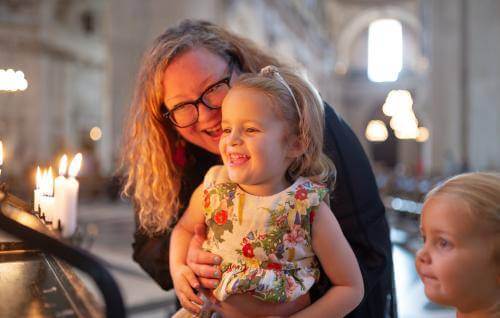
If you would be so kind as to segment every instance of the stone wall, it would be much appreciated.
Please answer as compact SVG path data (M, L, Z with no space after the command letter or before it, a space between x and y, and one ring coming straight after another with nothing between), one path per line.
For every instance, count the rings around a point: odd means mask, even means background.
M108 122L105 115L109 102L106 87L105 65L107 56L100 26L100 15L105 9L101 1L12 1L0 3L0 67L23 71L29 84L27 91L11 93L3 91L0 95L0 111L1 115L0 135L6 147L5 172L11 175L26 174L28 170L34 170L36 164L46 165L55 163L57 157L64 151L75 152L80 150L83 143L88 143L90 127L99 126L105 131ZM109 135L105 134L102 140L96 144L94 154L103 158L109 157Z

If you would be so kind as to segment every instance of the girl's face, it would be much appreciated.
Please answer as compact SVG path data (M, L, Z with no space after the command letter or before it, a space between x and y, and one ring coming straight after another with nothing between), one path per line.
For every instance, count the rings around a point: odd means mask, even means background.
M459 198L449 195L436 195L425 202L421 218L421 231L424 241L424 246L417 252L416 263L417 271L425 286L425 293L429 299L440 304L454 306L462 312L473 311L488 308L500 299L500 269L493 261L494 236L486 231L484 226L473 219L467 212L468 206Z
M213 85L222 80L233 75L228 66L227 61L203 48L196 48L188 51L173 59L165 72L163 81L164 95L164 103L168 110L170 111L179 105L191 101L195 101L204 94L210 94L208 91ZM220 128L221 118L221 109L210 109L201 102L197 104L198 112L198 121L189 127L181 128L175 127L182 137L188 141L213 153L219 153L218 143L222 132ZM215 94L220 101L211 101L220 105L226 93L222 94Z
M220 142L220 150L222 158L228 170L229 176L232 181L237 183L246 191L251 194L264 196L273 194L285 189L288 185L285 176L286 171L292 160L293 155L292 145L296 139L286 135L287 124L275 115L271 102L267 96L253 89L239 88L232 88L224 100L222 110L222 136Z

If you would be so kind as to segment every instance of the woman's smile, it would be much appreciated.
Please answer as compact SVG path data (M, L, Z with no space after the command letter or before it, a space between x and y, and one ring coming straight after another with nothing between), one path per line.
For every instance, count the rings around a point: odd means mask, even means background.
M203 129L202 132L213 138L217 138L217 142L219 140L221 135L222 135L221 123L219 120L218 123L213 126L212 127Z

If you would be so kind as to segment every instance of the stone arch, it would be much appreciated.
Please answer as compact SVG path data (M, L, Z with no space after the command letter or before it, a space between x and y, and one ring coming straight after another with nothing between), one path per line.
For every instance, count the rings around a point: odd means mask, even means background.
M338 38L337 45L337 56L336 71L341 74L345 74L350 66L350 55L351 47L356 40L363 31L368 28L369 24L373 21L378 19L389 18L396 19L406 26L418 36L422 33L422 27L419 20L411 13L403 9L395 7L386 7L384 8L370 9L360 14L344 27ZM420 48L418 53L420 58L423 56L421 48Z

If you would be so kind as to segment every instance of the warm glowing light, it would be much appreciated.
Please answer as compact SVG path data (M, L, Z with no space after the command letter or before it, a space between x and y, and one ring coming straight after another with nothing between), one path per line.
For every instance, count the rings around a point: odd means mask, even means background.
M406 90L392 90L388 95L382 109L385 115L392 117L389 124L394 131L395 135L398 139L416 139L419 135L418 121L413 110L413 100L410 92Z
M399 139L416 139L418 135L418 129L415 125L415 127L411 126L409 126L404 129L400 130L394 130L395 136Z
M419 127L418 130L418 135L416 139L416 141L420 142L424 142L428 140L430 134L428 129L425 127Z
M375 142L381 142L385 141L388 137L388 132L386 126L384 122L379 120L371 120L368 124L365 133L366 138L370 141Z
M9 91L13 92L18 90L23 91L27 89L28 83L23 72L21 71L15 71L11 69L6 70L0 69L0 91Z
M68 173L69 177L76 177L81 167L82 161L82 154L80 153L78 153L73 159L70 164Z
M405 111L407 112L412 110L413 102L410 92L406 90L394 90L390 91L382 108L384 114L391 117L396 115L400 111Z
M370 24L368 32L368 76L371 81L376 82L389 82L396 81L402 68L403 60L403 45L402 26L399 21L392 19L382 19L374 21Z
M40 189L42 180L42 176L41 171L39 166L37 166L36 175L36 189Z
M68 162L67 155L65 154L61 157L59 165L59 174L60 176L64 176L66 174L67 168L67 160Z
M101 139L102 135L102 132L100 128L96 126L97 127L93 127L90 131L90 137L93 141L97 141Z
M410 112L400 112L393 116L390 121L390 127L394 130L400 130L400 131L408 129L417 130L418 125L418 121L414 113L412 111Z

